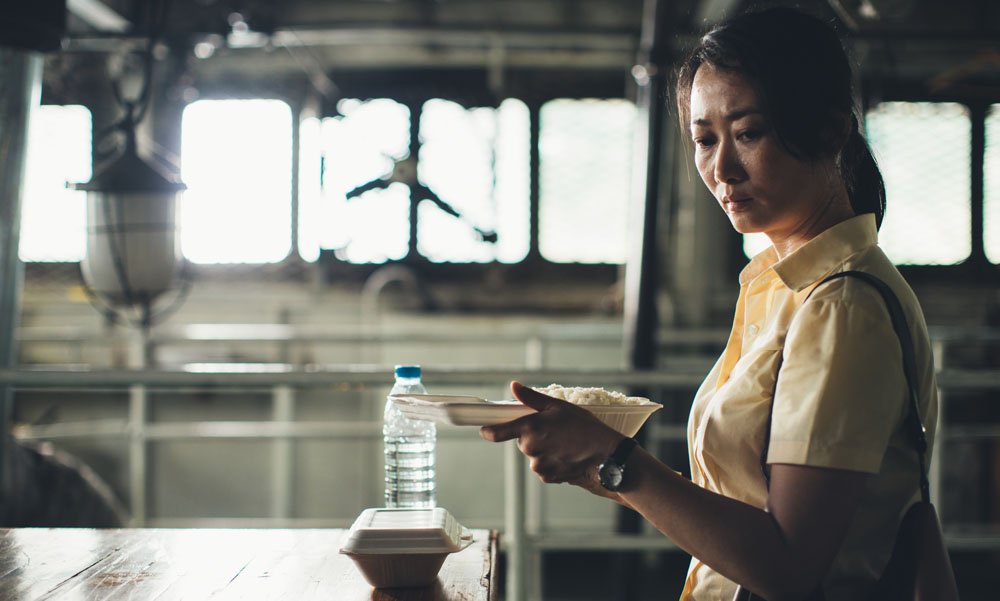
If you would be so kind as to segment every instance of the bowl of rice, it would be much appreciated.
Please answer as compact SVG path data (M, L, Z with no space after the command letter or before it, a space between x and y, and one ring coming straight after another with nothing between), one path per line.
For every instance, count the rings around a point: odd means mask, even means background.
M568 387L553 383L546 387L533 387L533 389L543 394L578 405L588 410L604 423L628 437L634 436L652 413L663 407L661 404L653 402L644 397L628 396L620 392L594 387Z

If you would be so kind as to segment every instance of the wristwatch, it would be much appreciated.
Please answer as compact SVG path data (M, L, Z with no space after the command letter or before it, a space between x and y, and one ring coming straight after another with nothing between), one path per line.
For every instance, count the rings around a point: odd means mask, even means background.
M601 485L606 489L610 491L618 491L624 481L625 469L625 462L638 443L634 438L625 437L617 446L609 458L604 462L598 466L598 479Z

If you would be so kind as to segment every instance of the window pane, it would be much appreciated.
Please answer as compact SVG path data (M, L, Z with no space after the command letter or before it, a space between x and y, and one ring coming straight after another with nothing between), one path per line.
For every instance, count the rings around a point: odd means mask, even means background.
M304 121L301 129L300 182L300 253L311 260L318 256L319 248L333 249L339 259L359 263L402 259L409 250L409 201L412 187L418 198L418 251L433 261L517 262L527 255L529 218L528 111L522 101L507 100L498 108L468 108L437 98L422 106L419 159L416 169L410 157L410 114L407 107L390 99L342 100L338 108L342 117ZM463 217L457 218L429 201L425 188ZM483 241L474 228L499 234L496 245Z
M1000 104L993 104L989 111L985 123L985 139L986 145L984 163L984 247L988 260L995 264L1000 264Z
M196 263L264 263L281 261L289 252L291 241L291 187L292 120L290 107L281 100L203 100L192 103L183 112L181 152L182 166L181 175L188 188L183 197L180 213L182 249L186 258Z
M336 258L356 263L379 263L403 258L407 253L409 241L409 187L404 183L409 177L409 109L405 106L390 99L375 99L363 102L346 98L339 103L338 110L342 116L323 119L317 130L308 135L319 137L307 147L307 136L303 133L300 210L303 240L314 240L317 248L333 249ZM348 198L348 194L367 184L371 188ZM304 127L317 127L307 122Z
M522 260L528 252L529 202L529 132L527 107L519 100L507 100L497 109L485 107L467 109L456 103L439 99L426 102L422 110L420 127L421 141L418 168L418 181L462 216L458 219L429 201L420 202L418 219L418 251L432 261L473 262L501 261L510 263ZM475 229L497 233L497 243L485 242Z
M898 264L956 264L968 258L971 252L971 226L970 157L971 129L968 111L963 105L952 103L922 103L888 102L877 105L867 116L868 137L885 180L887 199L886 216L879 237L880 243L891 260Z
M66 183L82 183L90 180L92 159L91 140L92 133L91 114L87 108L80 106L42 105L32 113L29 127L19 249L21 261L81 261L85 252L86 192L67 189Z
M635 105L626 100L588 100L561 99L548 102L542 107L540 117L540 171L539 242L541 254L552 262L623 263L627 254L626 241L627 219L630 193L632 144L636 113Z

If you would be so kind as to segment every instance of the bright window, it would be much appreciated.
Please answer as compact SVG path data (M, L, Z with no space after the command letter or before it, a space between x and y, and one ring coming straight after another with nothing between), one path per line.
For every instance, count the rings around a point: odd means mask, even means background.
M540 154L539 243L541 255L553 262L606 263L624 263L627 251L626 241L632 169L633 134L637 115L635 105L627 100L558 99L548 102L541 108L539 150Z
M379 263L403 258L407 252L409 237L409 190L405 184L388 181L397 169L399 180L404 180L409 137L409 109L393 100L377 99L364 102L345 98L338 106L341 117L305 120L302 126L300 158L300 252L308 261L318 257L320 249L332 249L338 259L356 263ZM379 183L363 191L362 187L373 182Z
M465 108L455 103L438 99L427 101L421 109L418 157L410 157L410 109L388 98L363 101L347 99L338 104L339 117L304 120L301 132L300 253L308 260L316 260L320 249L332 249L336 258L353 263L377 263L404 258L409 248L411 196L417 203L417 251L434 262L516 262L526 257L528 245L528 131L528 110L521 101L507 100L498 108ZM482 239L496 232L495 244Z
M970 160L971 126L968 108L957 103L887 102L876 106L867 115L868 138L885 180L887 201L886 215L879 237L880 243L891 260L898 264L957 264L968 258L971 252L971 171Z
M290 107L282 101L255 99L251 100L201 100L188 105L183 113L181 147L181 175L188 188L184 194L180 209L181 244L184 256L195 263L266 263L282 261L289 252L291 243L292 117Z
M520 261L527 255L529 244L529 116L527 107L519 100L507 100L498 108L465 108L453 102L438 99L427 102L421 111L421 144L417 175L419 182L462 216L456 217L426 199L420 203L418 222L418 251L433 262L489 262L495 260L508 263ZM496 243L484 241L482 233L496 233Z
M995 264L1000 264L1000 104L993 104L988 113L985 124L984 192L984 245L985 253L989 261Z
M87 108L80 106L44 105L36 108L30 119L22 207L19 254L22 261L51 262L74 262L82 260L85 250L86 192L68 189L65 184L88 182L91 177L91 113Z

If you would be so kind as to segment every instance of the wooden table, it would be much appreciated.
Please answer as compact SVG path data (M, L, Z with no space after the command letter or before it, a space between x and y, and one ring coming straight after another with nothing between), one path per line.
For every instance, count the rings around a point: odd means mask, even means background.
M346 529L128 529L116 530L66 529L0 529L0 601L46 600L63 601L118 600L153 601L241 600L406 601L493 601L497 598L496 567L497 534L486 530L472 530L476 541L463 551L448 556L433 586L405 589L372 589L349 558L339 552Z

